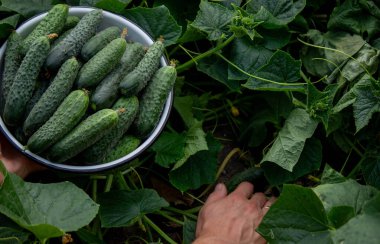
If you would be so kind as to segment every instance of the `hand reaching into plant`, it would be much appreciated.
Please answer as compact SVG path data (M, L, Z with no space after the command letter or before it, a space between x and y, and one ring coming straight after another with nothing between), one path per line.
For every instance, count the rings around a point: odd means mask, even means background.
M43 167L35 163L24 155L19 152L11 146L4 136L4 135L0 133L0 159L3 163L9 172L14 173L18 175L23 178L27 177L31 173L43 169ZM0 172L0 184L3 180L3 176Z
M266 243L265 239L258 234L255 230L260 223L263 217L269 209L270 205L275 201L275 197L268 200L264 194L259 192L254 193L254 187L251 183L243 182L232 193L228 194L225 184L218 184L208 198L200 211L196 231L196 241L192 244L239 244Z

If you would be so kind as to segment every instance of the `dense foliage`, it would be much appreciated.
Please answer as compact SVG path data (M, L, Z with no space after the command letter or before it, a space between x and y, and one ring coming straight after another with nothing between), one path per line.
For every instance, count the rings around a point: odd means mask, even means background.
M164 131L150 149L126 167L101 174L82 176L51 172L24 181L0 168L6 178L0 190L0 240L12 240L22 242L35 239L44 242L69 232L76 242L90 243L140 243L160 241L167 243L190 243L193 237L197 214L204 198L216 182L225 181L231 189L243 180L252 181L258 189L280 197L272 207L257 230L268 240L277 243L287 242L342 243L375 243L379 240L380 212L380 156L379 152L380 94L379 70L380 42L380 2L363 0L330 1L302 0L258 0L252 1L232 0L218 1L196 0L183 2L174 0L137 1L125 0L36 0L32 1L0 0L0 37L3 43L12 30L33 15L50 9L52 5L61 2L74 6L81 5L98 7L124 16L140 25L154 38L164 36L167 59L176 61L178 76L174 92L174 107Z

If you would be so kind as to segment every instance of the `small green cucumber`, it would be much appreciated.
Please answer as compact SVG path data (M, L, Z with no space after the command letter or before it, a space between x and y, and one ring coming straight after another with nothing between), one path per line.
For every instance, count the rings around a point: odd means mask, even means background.
M42 80L44 81L38 80L36 83L36 85L33 94L31 98L27 103L25 111L25 119L29 114L30 112L46 90L50 84L50 82L48 81ZM23 127L21 126L20 126L21 128Z
M129 128L133 121L138 111L139 103L137 96L133 96L128 98L122 97L117 100L112 109L119 110L119 120L116 126L111 130L100 140L85 150L81 154L84 162L92 164L96 164L104 162L104 158L108 152L112 149L126 132Z
M145 50L143 45L139 43L135 42L136 43L127 43L126 49L119 63L114 70L110 73L100 82L91 96L91 106L93 110L99 110L105 108L109 108L113 105L117 98L119 94L118 90L121 77L130 72L135 68L145 54Z
M115 26L111 26L99 32L88 41L86 42L81 50L81 57L86 61L90 60L91 58L113 40L119 37L120 37L121 31L120 27Z
M80 70L77 78L76 83L79 88L84 88L96 86L106 75L112 71L119 62L126 48L126 40L123 38L116 38L94 56L87 62L83 66Z
M140 145L141 141L140 139L131 135L125 135L117 144L106 156L104 160L104 162L110 162L121 158L125 156L133 151Z
M23 127L25 135L30 136L50 118L54 113L61 103L70 92L72 88L77 74L79 70L80 66L79 62L74 57L69 59L62 65L57 74L47 89L39 100L35 105L25 120Z
M80 19L78 16L68 15L70 16L67 16L63 29L63 31L66 31L73 28L79 23Z
M57 44L61 42L65 37L69 35L69 34L72 30L73 29L69 29L65 31L54 40L51 45L51 49L53 49L56 45L57 47Z
M103 16L102 10L96 9L84 15L79 22L66 37L50 50L48 57L46 58L45 65L48 69L56 70L68 59L74 56L78 56L83 46L91 37L95 35L97 28L101 21Z
M89 101L88 92L83 90L74 90L67 96L47 122L40 127L29 139L26 146L27 149L35 153L40 153L58 141L73 129L77 125L84 115L88 107Z
M2 78L2 88L1 110L2 112L5 104L5 101L13 83L15 76L20 65L22 60L22 56L20 50L22 39L20 35L17 32L13 31L10 35L7 42L4 57L4 62Z
M177 76L176 70L174 66L164 66L157 70L150 82L147 86L142 95L140 101L140 106L138 114L135 121L135 127L139 136L145 136L153 130L157 123L159 119L165 102L170 91L173 87Z
M75 156L98 141L116 125L118 121L118 112L112 109L103 109L91 115L87 118L81 122L75 128L59 141L50 148L47 153L47 158L53 162L61 163Z
M27 103L33 94L37 78L44 61L49 51L50 45L49 40L47 36L39 37L33 42L25 56L16 74L12 85L8 95L6 101L3 114L3 118L6 124L11 126L21 124L24 117L24 113L26 108Z
M58 141L73 129L77 125L84 115L88 107L89 101L88 92L83 90L74 90L67 96L47 122L40 127L29 139L26 146L27 149L35 153L41 153L49 147Z
M128 96L134 95L141 91L145 87L147 83L151 78L159 66L160 59L163 53L164 47L163 40L159 39L152 44L148 49L146 53L135 69L124 77L120 83L119 88L123 95Z
M38 37L55 33L59 35L62 31L66 21L68 14L69 5L63 4L57 4L50 9L47 14L37 25L25 38L22 45L22 53L26 53L30 46L34 41Z

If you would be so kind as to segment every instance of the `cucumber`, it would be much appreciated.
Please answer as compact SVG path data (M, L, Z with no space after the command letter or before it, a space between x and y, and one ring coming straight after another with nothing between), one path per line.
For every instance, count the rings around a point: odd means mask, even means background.
M35 105L27 117L24 122L23 129L26 136L30 136L50 118L54 113L61 103L70 92L72 88L77 74L79 70L80 66L79 62L78 62L75 57L69 59L62 65L57 74L47 89L39 100Z
M40 127L29 139L26 146L27 149L35 153L40 153L58 141L64 136L72 130L79 122L84 115L88 107L89 99L87 91L81 90L74 90L67 96L54 113L45 124Z
M59 141L50 148L47 153L47 157L50 161L55 162L61 163L75 156L98 141L109 131L117 124L118 120L118 112L114 110L110 109L103 109L91 115L87 118L81 122L75 128Z
M49 81L42 80L44 81L37 80L35 88L33 94L31 98L27 103L25 111L25 119L29 114L30 112L41 97L48 87L50 83L49 84ZM23 127L21 126L20 126L21 128Z
M96 32L97 28L103 17L102 10L96 9L84 15L79 22L66 37L50 50L48 57L46 58L45 65L48 69L56 70L68 59L74 56L78 56L83 46Z
M91 96L91 106L93 110L99 110L105 108L109 108L113 105L116 100L118 96L118 89L121 77L130 72L135 68L142 58L144 56L145 52L143 45L139 43L128 43L125 51L119 63L115 69L110 73L100 82Z
M23 60L16 74L10 91L7 97L5 105L3 114L3 118L5 123L11 126L21 124L24 117L24 114L27 102L32 97L38 75L41 67L49 51L50 45L49 40L47 36L41 36L36 39L31 46Z
M160 59L163 53L164 48L163 41L160 39L156 41L148 48L147 52L134 70L125 76L120 83L119 88L123 95L128 96L134 95L141 91L145 87L147 83L151 78L159 66Z
M111 26L99 32L94 36L87 42L86 42L81 50L81 57L86 61L90 60L91 58L113 40L119 37L120 37L121 31L120 27L115 26Z
M104 162L110 162L121 158L125 156L135 150L140 144L141 140L138 138L131 135L125 135L117 144L106 156L104 160Z
M69 34L72 30L73 29L69 29L65 31L55 39L51 45L51 49L52 49L59 43L67 36L69 35Z
M104 158L108 152L112 149L126 132L129 128L133 121L137 113L139 104L138 98L135 96L127 98L122 97L118 99L112 109L116 110L123 109L119 114L119 119L117 125L103 137L98 141L90 147L85 150L81 153L83 161L87 163L94 164L98 164L104 162Z
M59 35L62 31L66 21L68 14L69 5L63 4L57 4L50 9L47 14L37 25L25 38L22 45L22 53L26 53L30 46L34 41L38 37L55 33Z
M160 117L165 102L170 91L173 87L177 76L176 70L174 66L164 66L157 70L157 71L143 93L140 100L140 106L138 114L135 121L135 125L137 134L141 136L145 136L153 130L157 123Z
M15 76L20 65L22 60L22 56L20 50L22 39L20 35L17 32L13 31L10 35L7 42L4 57L4 62L2 78L2 88L1 110L2 112L5 104L5 101L13 83Z
M112 71L119 62L126 48L126 40L123 38L117 38L112 41L105 47L88 61L83 66L80 70L77 78L76 83L79 88L85 88L95 86L109 73Z
M71 15L67 16L63 29L63 31L66 31L73 28L79 23L80 19L78 16L74 16Z

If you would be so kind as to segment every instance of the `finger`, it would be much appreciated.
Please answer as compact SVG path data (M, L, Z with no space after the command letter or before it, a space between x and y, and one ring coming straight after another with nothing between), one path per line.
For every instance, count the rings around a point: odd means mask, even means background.
M225 197L226 195L227 197L227 190L226 186L222 183L218 183L215 188L213 192L209 195L205 203L205 204L209 204Z
M260 207L260 209L264 207L264 206L267 202L268 201L265 195L266 194L264 194L260 192L257 192L253 194L250 200L250 201L255 203L256 204L259 209Z
M251 183L247 182L243 182L238 185L238 187L229 195L237 195L242 196L248 198L250 198L253 193L254 187Z
M268 212L271 206L276 200L276 199L275 197L271 197L264 205L262 210L264 215Z

